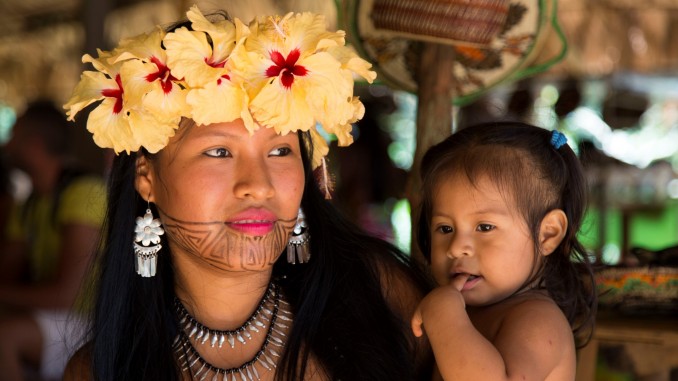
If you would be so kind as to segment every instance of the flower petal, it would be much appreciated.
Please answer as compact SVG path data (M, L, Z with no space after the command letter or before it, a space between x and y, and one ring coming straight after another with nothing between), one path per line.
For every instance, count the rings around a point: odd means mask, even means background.
M353 136L351 135L352 127L352 123L356 122L364 116L365 110L364 105L360 102L358 97L353 97L351 100L351 104L353 108L353 116L344 124L333 125L327 124L323 124L323 128L326 132L331 133L337 136L339 146L348 146L353 143Z
M369 70L372 66L372 64L358 56L351 48L344 46L336 46L328 49L327 52L336 58L342 64L342 68L349 70L361 76L370 83L371 83L375 80L377 75L375 71Z
M67 111L68 120L73 121L76 114L93 102L100 100L104 98L102 91L109 88L118 88L117 84L113 79L106 77L103 73L90 71L86 71L82 73L80 81L76 86L70 99L64 106Z
M120 70L122 85L123 83L125 101L130 104L136 105L140 105L145 95L153 89L152 83L145 78L157 70L156 64L150 63L146 63L137 59L126 61L122 66Z
M250 103L250 109L255 120L259 123L267 127L273 127L277 133L284 135L291 131L295 131L300 130L305 131L316 125L313 116L307 102L307 90L304 86L296 84L288 91L281 82L281 78L276 78L270 84L266 85Z
M248 105L248 97L245 91L241 87L235 86L228 80L224 78L219 83L215 82L206 85L200 89L192 89L187 96L187 104L191 106L192 110L191 118L198 124L205 125L221 122L229 122L243 117L243 113L249 114ZM251 116L247 119L251 120Z
M152 87L151 91L146 94L143 100L143 107L151 113L158 119L168 123L178 124L182 116L186 116L191 114L191 108L186 102L188 91L175 83L172 84L171 91L166 92L160 82L155 82Z
M228 20L219 21L214 23L206 19L200 11L198 7L194 5L187 13L187 17L192 23L193 30L208 33L212 42L212 62L225 62L237 44L241 44L245 37L249 36L250 30L240 20L236 19L232 22Z
M93 135L94 142L100 147L105 148L111 148L117 153L124 151L128 152L138 150L140 145L133 135L129 125L129 121L124 113L113 113L115 100L111 98L105 98L103 102L90 113L88 119L87 128Z
M151 153L156 153L167 145L170 137L174 136L175 131L178 127L178 123L170 121L154 118L151 114L146 112L132 111L129 115L129 125L135 141L140 142L142 146Z
M184 79L189 86L194 87L198 87L217 80L223 75L227 75L228 71L225 67L211 66L207 63L212 61L212 49L207 41L205 33L202 32L190 31L185 28L181 28L165 36L164 42L167 52L167 63L175 77Z
M318 53L306 58L300 63L308 69L309 75L297 78L299 85L307 87L307 92L312 95L307 101L315 119L323 124L334 125L347 123L353 115L353 108L351 101L353 94L353 80L350 71L340 69L340 63L327 53Z
M125 60L134 59L139 59L147 61L152 57L155 57L163 63L166 59L165 51L162 47L162 41L166 33L161 27L157 27L151 32L138 35L134 37L125 39L121 41L116 49L112 53L113 57L108 60L117 63Z
M118 73L119 64L112 62L116 56L112 52L99 50L97 48L98 58L94 58L88 54L83 55L82 60L83 63L91 63L94 68L99 71L108 75L112 78Z

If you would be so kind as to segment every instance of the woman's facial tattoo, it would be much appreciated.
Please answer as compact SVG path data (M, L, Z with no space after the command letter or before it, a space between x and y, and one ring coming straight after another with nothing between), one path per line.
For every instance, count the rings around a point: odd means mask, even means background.
M233 270L251 270L262 269L274 264L285 248L296 221L296 216L289 220L279 220L274 223L273 231L263 236L256 236L240 233L230 229L227 222L202 222L182 221L174 218L161 211L164 216L164 227L168 240L182 250L190 254L203 259L212 265L218 268Z

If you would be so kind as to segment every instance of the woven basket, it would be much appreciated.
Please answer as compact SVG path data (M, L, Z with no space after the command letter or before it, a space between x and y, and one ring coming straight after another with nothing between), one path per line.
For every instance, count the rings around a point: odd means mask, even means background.
M441 39L453 43L466 43L476 45L487 45L500 33L506 22L509 6L509 0L374 0L370 16L375 28L395 32L411 38L417 38L422 40Z

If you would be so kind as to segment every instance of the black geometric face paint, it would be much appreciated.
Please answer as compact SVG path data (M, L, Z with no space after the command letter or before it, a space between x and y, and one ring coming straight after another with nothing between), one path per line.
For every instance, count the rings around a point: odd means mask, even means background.
M215 267L226 270L260 270L272 266L284 250L296 222L296 218L289 220L279 220L274 223L273 230L264 236L253 236L231 230L226 222L196 222L182 221L172 217L161 211L163 218L163 226L170 245L202 259Z

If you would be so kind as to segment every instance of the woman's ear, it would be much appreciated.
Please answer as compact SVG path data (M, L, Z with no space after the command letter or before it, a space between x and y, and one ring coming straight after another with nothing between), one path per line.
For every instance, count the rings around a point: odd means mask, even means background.
M539 233L539 246L541 250L541 254L545 256L551 254L558 246L563 239L566 233L568 225L568 219L564 212L560 209L555 209L548 212L541 222Z
M137 157L135 167L135 188L140 195L149 202L154 202L153 185L154 179L150 161L144 155L140 154Z

